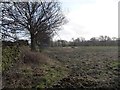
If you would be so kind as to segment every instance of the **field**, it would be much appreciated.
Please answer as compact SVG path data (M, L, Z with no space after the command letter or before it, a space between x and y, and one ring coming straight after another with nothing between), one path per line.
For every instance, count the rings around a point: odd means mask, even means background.
M120 64L118 61L118 47L100 46L84 46L82 47L72 47L74 48L68 47L59 47L49 48L43 52L47 53L51 58L52 58L61 62L64 66L70 70L70 72L68 76L62 79L52 87L72 87L79 88L77 87L84 88L117 88L118 86L118 74L119 68L118 70L118 65L120 65Z
M17 87L26 88L43 88L47 87L52 88L56 87L57 88L118 88L119 86L119 80L118 75L120 75L118 66L120 65L120 62L118 62L118 47L111 46L82 46L78 47L51 47L44 49L42 53L36 52L32 52L27 49L27 47L22 47L23 51L22 50L20 51L15 47L12 48L8 47L4 49L3 50L2 64L3 76L3 87L6 88L19 88ZM16 51L17 50L17 53L15 53Z

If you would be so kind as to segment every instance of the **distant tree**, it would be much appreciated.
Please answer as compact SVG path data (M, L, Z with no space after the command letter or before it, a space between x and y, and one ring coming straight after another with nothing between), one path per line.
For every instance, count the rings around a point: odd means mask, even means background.
M95 37L93 37L89 40L94 42L97 41L99 40Z
M77 45L77 47L80 43L80 39L78 38L74 40L75 45Z
M71 45L74 46L75 46L74 38L72 38L72 40Z
M60 26L66 23L66 21L65 17L62 12L61 8L60 3L53 0L54 1L48 2L47 1L41 2L16 2L6 3L2 3L2 10L3 15L2 24L3 28L1 32L4 36L8 36L12 37L11 34L16 33L20 35L24 34L30 36L31 44L31 50L35 51L36 49L36 45L41 45L47 41L55 34L56 34L56 31L60 29Z
M63 46L64 47L68 45L68 42L65 40L57 40L58 46Z
M99 39L99 41L104 41L104 36L100 36Z
M101 41L110 41L112 39L108 36L100 36L99 39Z
M105 36L105 41L111 41L111 38L109 36Z
M115 41L118 39L116 37L112 37L112 40Z
M82 43L83 41L84 43L85 39L84 37L80 37L79 39Z

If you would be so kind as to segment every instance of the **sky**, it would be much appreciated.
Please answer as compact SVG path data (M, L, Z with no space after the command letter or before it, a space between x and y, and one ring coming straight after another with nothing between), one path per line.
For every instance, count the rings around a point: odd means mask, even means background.
M61 39L63 39L69 41L73 38L78 38L83 37L87 40L88 40L92 37L99 37L101 35L106 35L112 37L118 37L118 1L120 0L59 0L62 4L62 8L65 15L69 22L61 27L63 28L58 32L59 36L59 38L57 34L54 38L54 40Z

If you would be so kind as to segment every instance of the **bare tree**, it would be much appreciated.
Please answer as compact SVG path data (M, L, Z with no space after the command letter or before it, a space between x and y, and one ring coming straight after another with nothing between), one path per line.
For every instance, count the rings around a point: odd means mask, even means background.
M108 36L100 36L99 39L101 41L111 41L111 38Z
M26 34L30 36L31 44L31 50L35 51L36 49L36 45L38 44L42 44L42 41L47 40L47 39L52 37L56 32L58 30L59 30L61 25L65 24L67 20L66 20L64 15L63 14L61 9L60 2L50 1L52 2L47 2L43 1L45 2L14 2L10 3L5 7L4 7L6 12L4 14L4 18L2 26L7 27L4 29L8 32L9 30L10 32L13 31L15 33L22 34L20 33Z

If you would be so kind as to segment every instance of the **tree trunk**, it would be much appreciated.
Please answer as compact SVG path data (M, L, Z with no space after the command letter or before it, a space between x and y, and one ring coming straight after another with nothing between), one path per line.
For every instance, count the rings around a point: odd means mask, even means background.
M36 45L35 38L33 34L31 34L31 51L36 51Z

